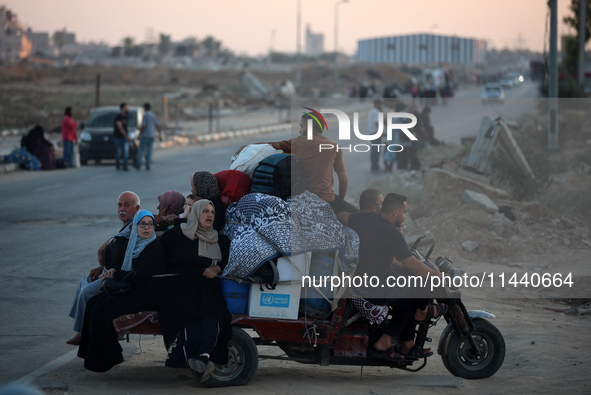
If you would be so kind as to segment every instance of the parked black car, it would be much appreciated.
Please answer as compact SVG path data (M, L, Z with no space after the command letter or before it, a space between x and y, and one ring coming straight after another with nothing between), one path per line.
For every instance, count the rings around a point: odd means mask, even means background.
M113 134L115 118L120 112L119 106L105 106L93 109L90 114L89 118L83 129L80 139L80 160L83 165L87 164L89 160L93 160L97 163L105 159L115 159L115 149L113 141ZM128 114L128 133L133 142L130 146L129 153L129 160L134 161L136 156L139 139L139 130L142 121L144 110L140 107L130 106Z

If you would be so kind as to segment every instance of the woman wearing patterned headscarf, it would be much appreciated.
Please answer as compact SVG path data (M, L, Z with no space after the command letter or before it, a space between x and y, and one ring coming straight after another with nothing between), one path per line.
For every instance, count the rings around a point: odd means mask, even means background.
M215 209L216 213L214 225L214 229L222 233L225 223L225 217L226 209L221 200L221 193L217 179L212 173L205 171L200 171L198 172L192 173L190 177L192 193L196 195L200 199L207 199L211 201Z
M119 316L157 308L161 287L161 281L151 276L164 273L164 256L162 246L154 234L154 216L148 210L141 210L135 214L130 237L122 262L105 271L101 277L101 281L110 278L131 284L131 289L124 294L111 299L103 292L89 300L87 304L78 356L85 359L84 368L98 372L104 372L123 361L122 350L119 344L112 320Z
M215 367L214 363L223 365L227 363L228 353L227 347L231 336L231 316L227 309L225 299L222 293L220 280L217 276L224 268L228 261L230 241L227 236L219 234L213 227L216 214L212 201L205 199L195 202L186 222L166 232L161 239L166 258L166 271L177 276L166 277L158 311L161 328L168 353L166 367L190 367L193 373L202 381L206 381Z

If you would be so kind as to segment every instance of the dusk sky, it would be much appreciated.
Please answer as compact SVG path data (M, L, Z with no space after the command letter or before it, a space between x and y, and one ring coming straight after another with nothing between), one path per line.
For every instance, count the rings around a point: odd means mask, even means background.
M137 44L148 40L150 30L156 40L160 33L171 34L174 42L193 35L200 39L212 34L226 47L238 54L258 55L267 53L271 46L275 51L296 52L297 0L221 0L215 1L193 0L103 0L99 1L75 0L0 0L6 6L17 14L20 21L35 31L53 32L63 28L76 34L77 42L103 41L111 45L119 44L125 36L132 36ZM515 49L519 47L543 51L548 6L546 0L498 0L492 1L470 0L351 0L338 6L339 16L338 49L352 55L356 52L358 39L417 33L429 33L486 39L490 47ZM305 48L304 33L308 23L314 33L325 33L325 51L334 50L335 0L301 0L302 52ZM559 34L570 33L569 28L563 25L562 19L569 11L570 0L559 0Z

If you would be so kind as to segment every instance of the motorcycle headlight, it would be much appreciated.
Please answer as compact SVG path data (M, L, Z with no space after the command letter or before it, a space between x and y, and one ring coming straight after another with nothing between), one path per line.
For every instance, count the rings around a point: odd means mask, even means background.
M438 257L435 262L441 273L445 272L446 273L450 271L452 267L452 261L447 257L441 258L443 257Z
M91 141L92 139L92 137L90 133L86 131L83 131L80 137L80 140L83 141Z

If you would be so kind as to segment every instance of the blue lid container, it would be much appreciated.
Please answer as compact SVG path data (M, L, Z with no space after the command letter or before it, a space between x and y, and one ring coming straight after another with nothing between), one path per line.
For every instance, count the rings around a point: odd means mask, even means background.
M239 283L233 280L221 278L222 292L226 300L228 309L231 314L246 314L247 312L249 292L249 284L245 283Z

